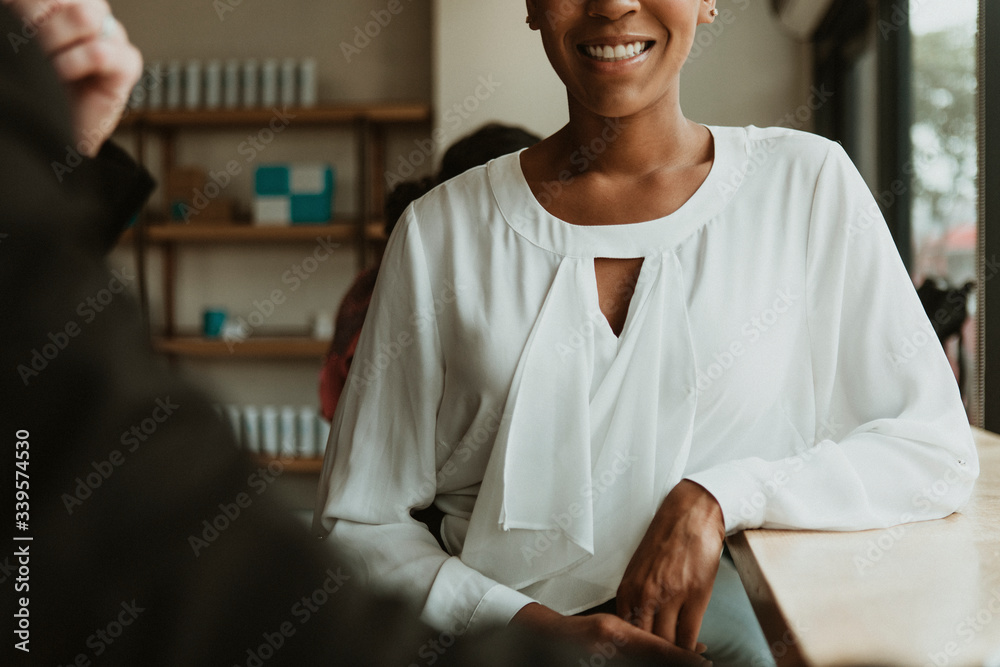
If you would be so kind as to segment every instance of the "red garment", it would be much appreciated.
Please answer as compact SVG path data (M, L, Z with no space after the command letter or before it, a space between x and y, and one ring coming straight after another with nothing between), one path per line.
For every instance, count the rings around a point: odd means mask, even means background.
M363 270L357 277L341 303L337 316L334 336L320 373L320 389L321 413L326 420L331 421L343 390L371 299L378 272L378 266Z

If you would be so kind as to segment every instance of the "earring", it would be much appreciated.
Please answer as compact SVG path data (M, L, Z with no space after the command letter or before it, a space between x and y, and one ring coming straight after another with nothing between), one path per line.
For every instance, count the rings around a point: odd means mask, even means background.
M713 7L710 11L710 15L713 19L719 15L719 11L718 9Z
M525 23L530 25L532 22L532 18L530 15L526 17L526 19Z

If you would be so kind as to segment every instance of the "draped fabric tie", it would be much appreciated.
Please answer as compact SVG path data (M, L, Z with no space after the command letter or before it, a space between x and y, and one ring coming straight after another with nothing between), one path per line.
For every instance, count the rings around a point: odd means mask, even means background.
M562 260L518 362L495 443L470 523L460 558L470 566L516 590L529 587L538 600L568 614L594 604L594 597L613 597L624 569L664 496L680 479L690 448L696 402L694 358L681 269L675 254L669 252L645 258L621 337L612 343L605 338L613 335L597 305L593 260L567 256ZM603 376L595 378L595 354L601 354L600 343L617 345L614 357Z

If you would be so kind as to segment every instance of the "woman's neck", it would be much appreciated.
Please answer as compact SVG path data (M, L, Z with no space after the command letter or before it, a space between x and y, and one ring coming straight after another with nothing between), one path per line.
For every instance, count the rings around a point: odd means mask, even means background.
M678 100L665 100L660 104L627 117L611 118L595 114L570 97L569 104L570 122L552 137L558 141L558 153L576 158L570 170L578 173L586 160L586 171L608 177L645 178L657 172L665 173L687 168L703 159L706 134L704 128L683 116Z

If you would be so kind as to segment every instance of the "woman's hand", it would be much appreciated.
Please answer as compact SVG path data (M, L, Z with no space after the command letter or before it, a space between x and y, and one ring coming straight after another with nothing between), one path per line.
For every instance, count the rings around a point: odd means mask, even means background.
M655 516L626 570L617 595L618 615L640 628L684 649L691 650L695 648L703 617L709 602L725 535L723 515L716 499L701 486L688 480L682 480L667 496Z
M51 61L61 81L66 85L70 98L78 150L85 155L94 156L115 128L126 105L132 89L141 74L143 63L141 54L129 41L123 26L114 19L106 0L1 0L8 4L36 30L40 46Z
M663 639L640 629L611 614L596 614L585 616L565 616L538 603L532 603L522 608L513 618L511 623L525 627L545 635L585 646L592 653L599 654L609 659L618 656L641 658L664 659L668 664L684 667L704 667L712 664L695 652L683 650ZM704 650L704 646L698 645L697 649Z

